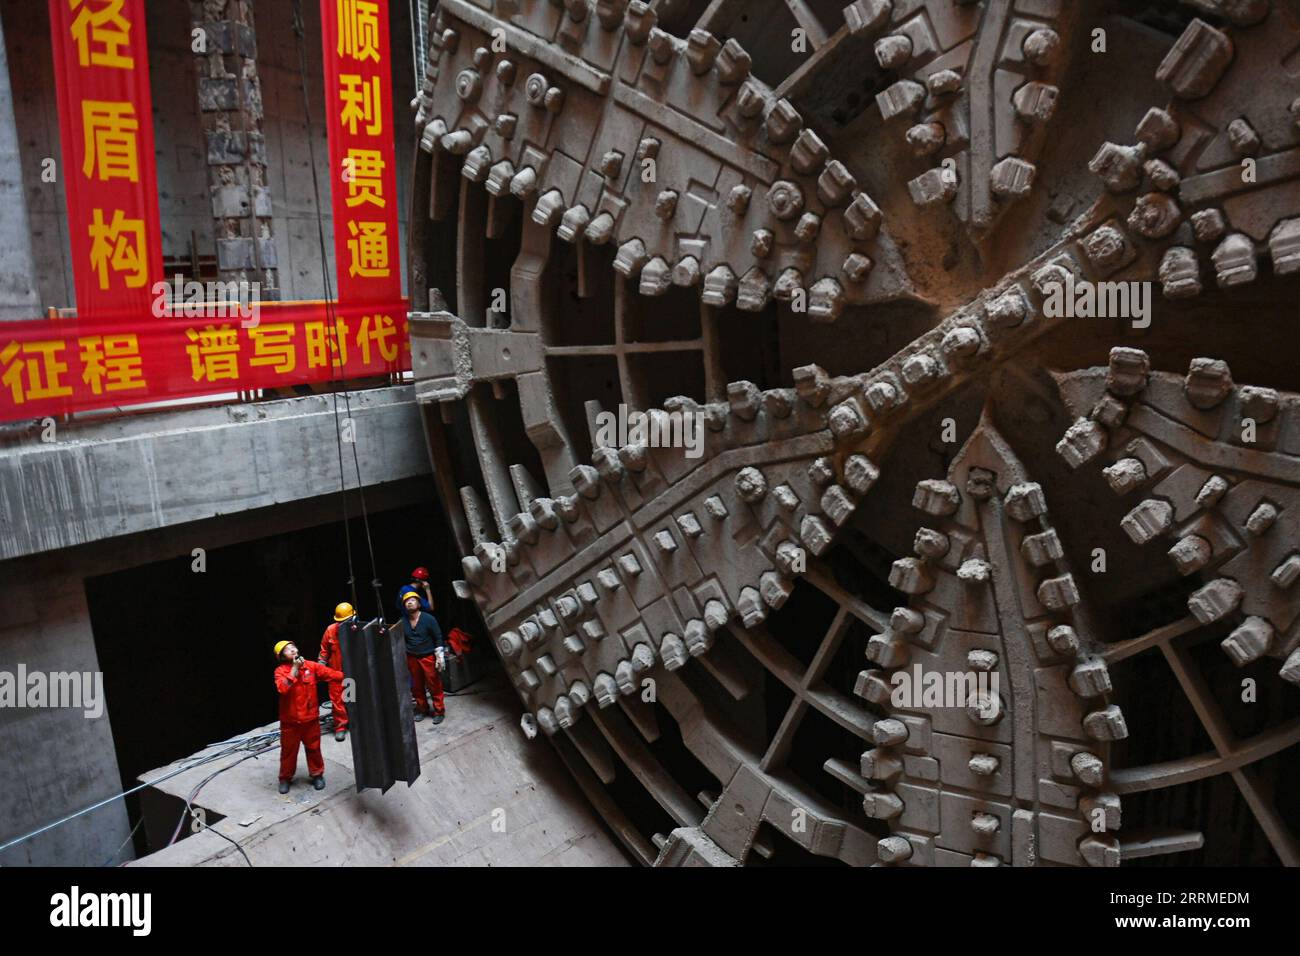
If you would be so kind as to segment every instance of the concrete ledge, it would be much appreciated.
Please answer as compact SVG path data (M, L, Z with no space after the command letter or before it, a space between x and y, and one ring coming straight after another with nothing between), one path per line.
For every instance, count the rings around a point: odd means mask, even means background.
M180 410L62 427L55 443L32 440L0 450L0 561L327 494L340 489L333 394L256 403ZM351 392L351 415L363 482L366 486L430 474L430 465L411 385ZM357 487L350 446L343 446L346 487ZM348 416L340 395L339 419Z

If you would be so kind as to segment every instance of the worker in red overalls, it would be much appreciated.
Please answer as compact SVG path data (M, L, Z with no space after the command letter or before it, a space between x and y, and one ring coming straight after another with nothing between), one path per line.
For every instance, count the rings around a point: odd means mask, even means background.
M297 765L299 744L306 748L308 771L315 790L324 790L324 762L320 748L321 739L317 685L320 680L343 680L342 672L302 658L294 642L282 640L275 645L276 658L280 662L275 671L275 682L279 697L281 748L279 779L279 793L288 793Z
M434 607L434 603L429 583L429 572L425 567L421 566L414 569L409 576L410 583L403 585L399 590L397 602L398 621L405 615L405 597L408 592L415 592L419 598L421 610L432 614ZM420 707L416 700L421 691L416 679L413 674L411 681L411 689L413 706Z
M442 723L445 716L444 696L440 673L445 667L445 642L438 624L433 615L421 610L419 594L408 589L403 595L405 616L398 625L405 638L408 668L415 689L416 711L413 719L418 722L428 715L434 725ZM432 711L425 697L426 686L432 699Z
M337 605L334 611L334 623L326 628L321 639L317 663L341 672L343 668L341 652L338 635L339 625L355 618L355 611L351 604L344 602ZM330 680L329 685L329 694L332 704L334 738L338 741L345 740L348 724L348 714L344 699L344 684L340 681Z

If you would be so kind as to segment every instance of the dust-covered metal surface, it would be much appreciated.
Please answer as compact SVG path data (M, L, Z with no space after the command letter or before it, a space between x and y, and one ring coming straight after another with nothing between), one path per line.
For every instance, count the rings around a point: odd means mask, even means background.
M446 0L431 15L426 81L414 105L420 140L411 231L412 355L432 461L465 563L458 594L476 602L519 695L620 838L645 863L718 865L838 861L858 865L1115 865L1140 861L1295 865L1300 786L1299 427L1290 349L1300 255L1300 86L1293 71L1300 21L1292 4L1262 0L1075 4L1046 0L858 0L854 3Z

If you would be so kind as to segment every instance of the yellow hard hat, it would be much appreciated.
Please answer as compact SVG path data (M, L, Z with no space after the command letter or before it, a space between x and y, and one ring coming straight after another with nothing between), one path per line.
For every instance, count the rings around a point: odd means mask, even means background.
M278 659L285 647L294 642L287 640L278 641L274 646L274 653L276 658Z
M351 603L343 602L337 605L334 612L334 622L341 622L355 616L355 611Z

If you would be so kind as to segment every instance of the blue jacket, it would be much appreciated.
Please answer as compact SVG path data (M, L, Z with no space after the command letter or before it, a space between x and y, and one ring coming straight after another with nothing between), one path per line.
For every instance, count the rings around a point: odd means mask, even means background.
M431 613L432 610L423 594L412 586L408 584L401 587L398 594L397 601L397 608L399 615L404 616L406 612L404 606L405 595L409 592L416 594L420 601L420 606L422 611Z
M413 656L420 657L428 656L444 646L443 635L436 619L431 613L421 612L413 629L409 620L404 614L401 622L402 632L405 639L407 653Z

